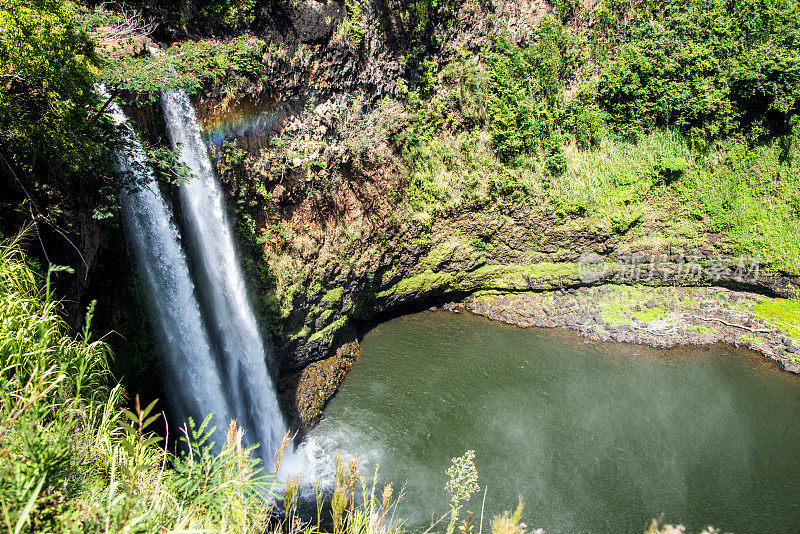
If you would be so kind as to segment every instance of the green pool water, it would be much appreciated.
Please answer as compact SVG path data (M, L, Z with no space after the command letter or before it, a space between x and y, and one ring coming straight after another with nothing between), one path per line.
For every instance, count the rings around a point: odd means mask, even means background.
M474 449L481 490L467 505L477 523L486 486L485 530L492 515L516 506L518 494L525 498L525 522L550 534L586 532L641 532L650 520L663 514L667 522L681 522L696 531L708 524L733 532L800 532L800 382L751 353L721 345L661 350L635 345L593 343L565 330L522 329L496 324L475 316L426 312L393 319L370 330L362 341L362 356L307 441L330 458L334 451L358 456L367 473L379 462L381 478L407 488L396 515L409 518L406 527L422 530L447 510L446 474L451 458Z

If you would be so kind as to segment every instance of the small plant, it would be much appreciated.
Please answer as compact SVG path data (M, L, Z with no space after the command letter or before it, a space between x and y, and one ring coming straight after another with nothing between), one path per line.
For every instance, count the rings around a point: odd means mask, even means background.
M481 253L485 252L489 248L490 244L486 237L482 236L476 236L469 242L476 251Z
M462 457L453 458L451 467L447 469L446 473L450 479L445 486L445 488L451 496L450 505L451 510L450 515L450 520L447 530L447 534L453 534L462 503L468 501L471 497L479 488L477 481L478 475L474 462L475 452L472 450L467 450Z
M521 522L522 515L524 508L524 501L520 495L517 508L513 514L506 512L501 515L495 516L490 523L491 534L526 534L527 525ZM544 534L542 530L538 529L532 534Z
M393 516L399 498L393 502L394 491L392 484L386 484L378 496L377 487L379 465L376 465L371 486L368 486L366 479L358 474L358 458L352 457L347 465L337 453L334 461L335 475L333 493L330 506L334 534L357 534L361 533L378 534L396 533L400 525L393 522ZM316 489L317 507L317 529L312 532L320 533L319 524L324 502L321 490L318 485ZM356 485L360 486L361 491L360 500L356 497ZM302 527L310 530L310 524Z
M368 22L362 5L361 0L346 0L345 4L347 15L340 23L336 29L334 35L334 40L340 40L345 41L359 45L364 41L368 26Z
M659 177L664 183L669 184L680 178L689 166L689 162L680 157L664 157L657 163L656 170Z

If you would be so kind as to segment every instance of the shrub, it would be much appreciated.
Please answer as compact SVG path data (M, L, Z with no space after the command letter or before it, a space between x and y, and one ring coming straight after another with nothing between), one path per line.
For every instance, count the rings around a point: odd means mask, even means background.
M668 157L663 157L657 162L656 170L660 180L667 184L670 184L681 177L689 166L689 162L685 159L681 157Z
M236 30L250 25L255 19L256 0L211 0L202 10L203 14L207 17L220 23L229 29Z
M367 20L361 0L345 0L346 16L338 25L334 33L333 39L345 41L359 45L363 42L366 35L368 21Z
M718 2L707 0L668 0L659 4L639 4L632 14L628 29L628 41L613 60L603 68L599 86L599 101L610 114L617 130L628 137L660 126L674 126L702 145L710 139L721 138L738 129L752 132L753 136L786 133L789 118L799 110L800 56L796 53L800 32L800 10L795 2L785 0Z
M546 17L538 30L535 43L524 48L505 38L498 39L493 50L486 54L489 65L488 80L488 114L496 154L501 161L511 164L518 156L530 153L553 135L556 129L555 120L559 88L571 70L575 58L574 43L563 25L551 17Z

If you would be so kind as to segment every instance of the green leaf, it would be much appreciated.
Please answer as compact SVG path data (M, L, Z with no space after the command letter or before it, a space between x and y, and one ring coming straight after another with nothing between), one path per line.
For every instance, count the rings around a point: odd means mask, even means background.
M19 534L27 521L31 511L33 508L44 484L46 479L46 475L42 475L36 486L29 497L25 506L21 511L14 529L14 534Z
M136 436L138 433L136 429L130 424L125 421L121 420L118 422L118 426L122 428L131 436Z
M149 426L155 421L161 417L161 414L157 414L150 417L144 421L142 427L143 429L148 427Z

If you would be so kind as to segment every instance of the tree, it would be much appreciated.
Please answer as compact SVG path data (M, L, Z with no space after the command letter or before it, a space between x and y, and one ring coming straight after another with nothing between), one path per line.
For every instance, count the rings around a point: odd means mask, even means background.
M113 128L102 114L100 97L93 91L99 64L92 38L77 25L78 9L74 3L57 0L0 0L0 162L0 176L5 194L1 204L6 218L24 203L27 216L41 216L52 223L70 209L72 203L95 199L110 174L104 172Z

